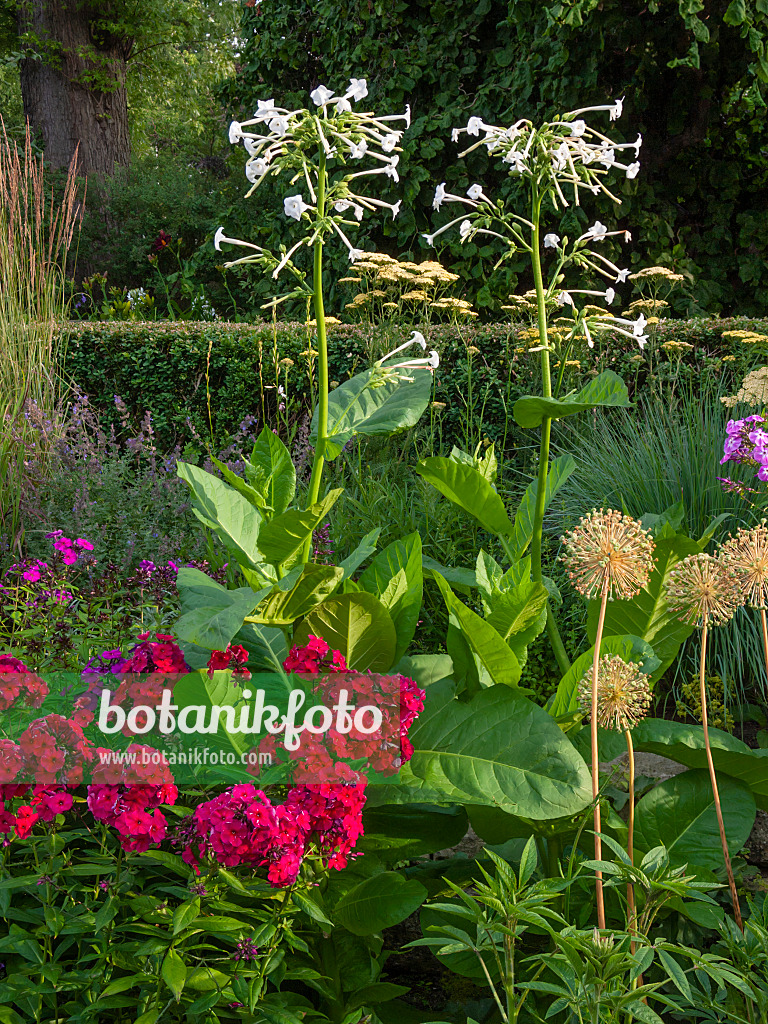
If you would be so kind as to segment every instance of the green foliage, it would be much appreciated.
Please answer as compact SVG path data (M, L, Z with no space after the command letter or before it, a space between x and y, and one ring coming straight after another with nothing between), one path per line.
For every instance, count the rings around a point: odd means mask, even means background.
M417 257L422 249L416 233L432 229L431 201L435 184L445 180L449 192L463 194L473 181L484 181L494 197L507 201L510 181L488 175L488 158L481 147L461 166L448 134L473 114L495 123L511 123L521 116L540 121L543 111L567 110L625 95L629 119L644 135L643 156L653 169L652 183L645 173L620 187L624 223L634 234L633 268L646 260L674 266L686 275L687 291L682 304L698 309L756 311L765 305L767 279L761 226L764 210L761 187L767 169L760 150L766 83L766 16L762 0L739 0L704 17L699 4L606 3L517 0L511 5L492 0L465 5L426 2L383 5L351 0L343 4L324 2L274 10L266 20L255 6L243 10L243 67L223 92L231 111L255 109L255 101L279 90L288 107L301 106L314 82L341 85L351 74L366 75L374 108L412 103L413 120L400 166L406 193L399 220L384 225L378 247ZM522 259L507 260L487 281L480 260L498 252L496 245L460 244L446 241L452 269L475 288L480 306L530 286ZM572 236L584 229L584 214L572 209L547 229ZM608 200L595 213L604 221Z

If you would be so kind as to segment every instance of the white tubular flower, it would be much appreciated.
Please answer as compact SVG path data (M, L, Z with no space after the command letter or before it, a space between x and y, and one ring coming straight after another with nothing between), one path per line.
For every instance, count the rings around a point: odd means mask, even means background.
M616 282L621 284L625 283L631 271L627 268L618 271Z
M396 354L403 351L415 344L420 346L422 351L426 351L427 345L423 335L419 331L414 331L410 339L387 354L379 362L382 364Z
M462 241L466 240L472 232L472 225L470 220L466 219L461 222L459 228L459 232L461 240Z
M321 107L327 105L329 101L333 98L333 92L323 85L320 85L310 93L310 99L314 102L317 107Z
M294 219L300 221L302 214L307 210L312 208L303 202L303 198L300 193L296 195L284 198L284 211L285 215Z
M458 143L460 136L460 134L464 129L454 128L451 134L451 141L454 143Z
M279 137L283 136L287 133L288 127L288 118L278 114L273 117L268 123L269 130Z
M614 300L616 294L613 288L608 287L605 292L605 300L608 305L612 304Z
M484 194L482 185L478 184L473 184L467 191L467 196L474 201L481 199L487 202L491 202Z
M257 110L253 117L263 117L272 114L276 109L274 102L274 98L270 98L266 100L257 100Z
M633 326L633 334L637 337L643 336L645 327L647 323L645 316L641 313L638 319Z
M232 243L232 240L228 238L225 234L223 227L219 227L216 232L214 238L214 246L217 251L221 251L221 243L223 242Z
M597 220L587 231L583 237L590 238L593 240L598 241L604 240L608 233L607 227Z
M610 109L609 114L609 119L612 121L617 120L621 116L623 109L623 104L625 97L620 98L622 99L615 100L613 105Z
M396 168L399 161L399 156L391 157L391 162L385 166L384 170L387 176L391 178L396 182L399 182L399 175Z
M349 149L350 156L354 159L360 159L364 156L368 149L368 142L363 138L358 144L352 143Z
M446 199L447 193L445 187L446 183L442 181L436 188L432 206L434 210L439 210L441 205Z
M567 144L563 142L552 154L553 160L553 167L555 171L563 171L568 165L569 150Z
M255 156L259 148L254 140L248 138L244 138L244 145L246 150L251 157Z
M395 149L400 139L400 133L388 133L382 140L381 145L382 151L385 153L390 153Z
M348 113L352 111L352 107L350 101L346 97L342 97L337 100L335 105L335 109L338 114L343 113Z
M569 124L571 135L574 137L579 138L583 136L586 130L586 121L579 119Z
M272 274L272 278L276 280L280 272L287 264L294 253L303 245L305 240L302 239L294 245L282 258L276 267Z
M253 183L267 173L269 166L264 159L259 158L249 161L246 165L246 176L249 182Z
M543 244L545 248L557 248L559 244L560 240L560 236L555 233L547 233L544 237Z
M632 144L635 149L636 157L639 157L639 152L642 145L642 135L639 133L636 142Z
M626 171L626 175L627 179L634 179L637 175L640 169L640 163L636 161L628 165Z
M240 122L234 120L230 123L229 130L229 142L234 145L239 142L243 137L242 128Z
M368 95L367 83L365 79L351 78L349 87L346 92L344 98L357 102Z
M480 130L487 130L488 126L486 126L480 117L474 116L469 119L466 130L468 135L479 136Z
M393 220L398 216L401 208L402 200L399 200L391 206Z
M600 151L598 158L599 163L606 167L611 167L616 162L615 157L615 150L612 148L607 146L603 146Z
M524 155L520 151L514 150L510 150L503 156L503 161L512 165L511 172L520 174L527 169Z
M573 306L574 304L572 296L566 291L563 291L557 295L556 299L557 305L562 307L567 304Z
M350 248L348 252L348 256L349 260L353 263L362 257L364 253L363 249Z

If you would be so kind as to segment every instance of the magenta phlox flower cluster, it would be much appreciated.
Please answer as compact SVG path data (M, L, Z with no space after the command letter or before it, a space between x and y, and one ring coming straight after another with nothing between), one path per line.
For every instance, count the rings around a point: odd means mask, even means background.
M768 480L768 433L763 426L766 421L762 415L755 414L738 420L730 420L726 427L726 438L724 444L724 454L720 464L731 462L749 465L757 468L757 478L764 482Z

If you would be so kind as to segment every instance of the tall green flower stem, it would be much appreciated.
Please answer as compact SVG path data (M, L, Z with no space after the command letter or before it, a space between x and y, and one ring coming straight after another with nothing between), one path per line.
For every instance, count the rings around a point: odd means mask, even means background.
M550 357L545 292L541 263L540 240L540 228L542 197L535 182L532 197L532 230L531 253L537 304L537 321L541 352L542 392L545 398L552 397ZM546 500L546 488L549 465L550 439L552 419L546 418L542 421L538 469L538 480L531 546L531 579L541 583L542 575L542 546L543 522ZM560 671L564 675L571 667L551 606L547 603L547 634Z
M743 933L744 927L740 905L728 848L718 788L715 768L709 739L706 688L705 677L706 653L708 634L708 626L705 618L701 630L701 649L699 678L701 707L702 711L702 724L707 760L721 843L736 923Z
M322 267L323 247L322 235L318 234L314 247L313 272L313 300L317 333L318 355L318 414L317 437L307 498L307 507L313 505L319 499L324 462L325 444L328 433L328 407L329 385L327 339L324 308ZM325 202L327 175L325 153L321 146L319 153L317 195L317 219L321 221L325 214ZM303 556L305 562L309 561L313 537L309 536L305 545Z

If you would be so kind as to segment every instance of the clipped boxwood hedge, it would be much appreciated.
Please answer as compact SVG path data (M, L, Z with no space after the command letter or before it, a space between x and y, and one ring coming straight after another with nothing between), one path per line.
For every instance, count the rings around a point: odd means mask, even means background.
M123 398L136 424L149 409L159 451L166 451L193 440L195 430L204 440L210 436L206 382L207 374L214 445L226 440L248 414L272 425L278 415L278 383L287 391L287 414L295 424L313 405L307 358L308 339L315 340L313 330L300 323L152 322L77 322L68 323L64 371L87 396L106 428L122 429L114 397ZM511 422L511 407L517 397L538 389L538 356L527 355L526 324L481 324L463 327L441 325L421 326L431 346L440 352L442 362L435 379L435 417L440 419L444 442L467 443L466 424L482 421L482 434L511 446L520 432ZM768 320L737 319L662 320L656 329L652 363L639 356L639 350L629 339L616 335L590 351L586 347L570 355L577 365L567 367L566 391L580 386L585 376L608 366L623 375L633 393L646 386L649 372L658 379L687 378L699 386L705 377L737 387L746 372L764 357L768 364L767 346L722 337L724 332L741 329L768 335ZM329 328L330 378L340 382L368 365L371 339L382 351L409 338L411 326L377 328L361 325L335 325ZM692 346L673 349L663 347L670 341Z

